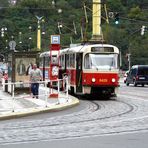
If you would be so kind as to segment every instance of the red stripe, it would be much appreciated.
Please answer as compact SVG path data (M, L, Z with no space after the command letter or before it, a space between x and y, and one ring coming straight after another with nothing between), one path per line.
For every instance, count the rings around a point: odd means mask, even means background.
M113 86L111 85L115 86L118 86L119 84L118 82L119 78L118 73L83 73L83 85L92 85L96 86L97 85L101 85L103 86L108 85ZM94 82L92 82L92 80L94 77L96 81ZM116 81L114 82L112 82L113 77Z

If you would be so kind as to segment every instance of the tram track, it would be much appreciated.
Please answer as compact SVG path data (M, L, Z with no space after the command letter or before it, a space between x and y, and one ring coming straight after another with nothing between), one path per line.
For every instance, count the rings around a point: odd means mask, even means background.
M48 138L53 140L58 139L72 138L88 136L88 135L92 136L93 135L99 135L100 132L104 127L104 129L108 126L109 122L113 122L112 119L116 117L120 117L130 113L135 110L135 106L132 106L132 105L120 100L98 101L93 101L84 101L88 105L82 111L66 115L62 116L64 117L59 116L55 118L55 117L50 118L45 120L38 120L34 121L32 120L24 123L22 122L18 122L14 125L8 124L4 126L4 125L0 127L0 143L4 144L11 143L16 143L39 141L46 141L47 139ZM107 108L110 103L110 102L123 106L124 106L121 112L112 113L109 117L109 114L99 117L99 114L102 114ZM6 132L5 136L1 136L3 135L1 132L2 128ZM111 118L111 121L107 121L106 119L110 120ZM108 132L104 132L105 135ZM8 136L7 133L11 133ZM37 133L41 133L41 137L39 134ZM126 107L126 111L124 111L125 109ZM99 132L98 130L99 128L100 130ZM96 130L93 129L96 128ZM66 132L66 137L65 135Z
M107 106L106 108L105 103L102 103L93 101L89 101L88 106L83 110L79 112L77 112L73 114L69 114L64 116L64 120L61 119L61 117L57 117L59 118L59 123L50 124L50 122L49 122L46 124L43 123L45 122L42 122L38 125L37 125L33 127L38 127L43 126L41 127L45 126L43 127L50 126L57 126L63 124L65 124L80 123L92 121L101 120L107 119L120 116L127 114L133 111L135 107L134 107L130 104L127 103L123 101L117 100L114 101L117 102L127 106L127 110L125 111L123 111L119 113L118 114L119 110L117 113L113 114L110 116L105 116L105 115L104 113L104 117L98 117L94 119L93 118L87 119L85 119L81 120L82 115L83 117L93 113L101 111L101 109L104 110L106 110ZM31 128L31 127L26 125L21 127L21 125L19 125L19 127L14 125L14 126L9 128L8 126L7 129L11 130L11 129L15 128L14 129L27 128ZM75 121L70 122L66 122L67 120L65 119L70 117L75 118L80 118L79 121L73 120ZM27 123L29 123L33 122L31 121L29 122ZM53 119L54 121L54 118Z
M33 142L39 141L54 140L73 138L81 138L89 136L98 136L115 134L119 134L133 132L148 131L148 102L145 98L147 92L143 93L138 93L138 87L135 94L132 87L131 89L133 93L128 94L124 88L120 88L124 91L124 95L121 91L116 100L98 100L94 98L93 100L89 99L84 99L86 100L80 98L80 104L84 107L80 110L76 110L73 112L62 115L55 116L47 118L39 119L31 119L24 122L18 121L13 124L11 122L3 124L0 124L0 143L3 144Z
M115 117L120 116L127 114L128 114L134 110L135 108L136 107L132 105L123 101L119 100L115 100L115 101L123 104L127 106L127 110L120 113L117 113L113 115L104 117L102 118L98 118L98 120L101 120ZM96 104L98 103L94 102L92 102ZM100 106L100 108L101 108L101 107Z

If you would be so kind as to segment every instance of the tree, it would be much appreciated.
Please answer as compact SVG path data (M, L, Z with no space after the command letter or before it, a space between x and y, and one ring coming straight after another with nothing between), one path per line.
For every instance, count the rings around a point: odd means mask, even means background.
M8 7L9 5L9 1L7 0L0 0L0 7L4 8L2 7Z

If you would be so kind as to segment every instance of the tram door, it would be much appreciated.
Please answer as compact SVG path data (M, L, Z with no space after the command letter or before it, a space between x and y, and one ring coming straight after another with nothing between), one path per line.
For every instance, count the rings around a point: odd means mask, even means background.
M77 53L76 56L76 93L82 93L82 60L83 54L81 53Z

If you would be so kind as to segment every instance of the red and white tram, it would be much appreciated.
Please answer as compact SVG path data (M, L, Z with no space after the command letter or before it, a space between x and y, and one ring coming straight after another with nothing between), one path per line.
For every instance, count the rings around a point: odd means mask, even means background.
M62 50L60 54L60 79L65 74L68 76L69 80L69 89L72 93L80 95L89 94L98 94L96 95L104 94L107 96L114 96L116 95L116 91L119 85L119 61L119 49L116 47L112 45L106 44L95 44L91 45L85 44L87 45L79 45L81 46L67 48Z
M50 51L46 51L46 52L41 53L39 59L40 57L40 62L39 67L42 72L43 78L43 80L47 80L50 79L50 74L52 74L52 76L56 76L54 75L59 76L57 75L59 74L57 70L56 74L54 71L50 73L50 63L52 62L53 63L57 63L58 62L59 64L59 59L58 61L59 57L59 52L55 51L52 51L52 61L51 58Z
M39 67L42 72L43 78L43 80L47 79L48 81L50 74L49 76L50 66L50 52L48 51L49 52L44 52L40 54L39 58L40 60L39 59L40 63L39 61Z

